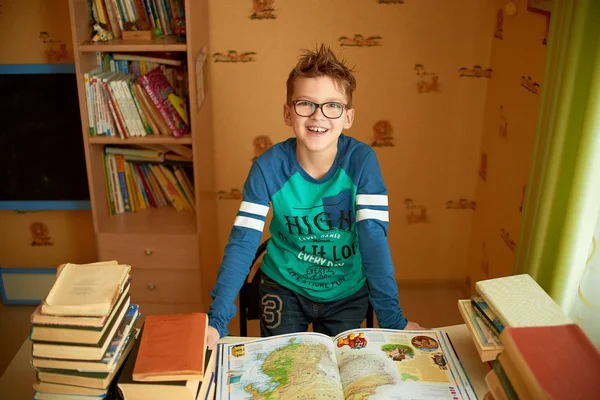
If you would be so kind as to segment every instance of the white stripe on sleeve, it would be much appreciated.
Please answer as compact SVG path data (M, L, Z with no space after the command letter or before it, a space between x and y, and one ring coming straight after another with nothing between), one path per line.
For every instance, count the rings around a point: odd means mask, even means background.
M262 232L264 228L265 222L261 220L244 216L237 216L235 220L234 225L237 226L244 227L257 230L258 231Z
M361 209L357 211L356 218L356 222L367 219L374 219L386 222L389 222L389 212L387 211L367 209Z
M269 210L269 207L267 206L262 205L254 203L243 201L242 200L241 205L239 211L262 216L266 216Z
M388 195L374 195L362 194L356 196L356 205L364 205L369 206L367 205L378 206L388 206Z

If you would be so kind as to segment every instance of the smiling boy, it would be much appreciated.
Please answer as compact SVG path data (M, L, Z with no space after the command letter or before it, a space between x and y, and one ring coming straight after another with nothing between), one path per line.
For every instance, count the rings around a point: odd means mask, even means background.
M369 300L374 307L380 327L392 329L421 329L417 323L406 321L399 304L398 292L387 236L389 216L387 192L375 153L369 146L343 134L353 124L355 111L352 107L352 96L357 84L353 74L326 46L322 45L316 51L305 51L287 79L287 98L283 108L284 122L293 129L295 137L275 145L254 161L243 189L243 200L232 229L212 295L213 299L209 312L208 344L212 347L219 338L227 334L227 324L235 314L235 299L248 273L250 264L260 243L266 217L271 205L273 216L269 229L271 238L261 265L262 276L259 288L261 304L261 335L267 336L303 331L312 323L314 331L333 336L345 330L358 328L366 316Z

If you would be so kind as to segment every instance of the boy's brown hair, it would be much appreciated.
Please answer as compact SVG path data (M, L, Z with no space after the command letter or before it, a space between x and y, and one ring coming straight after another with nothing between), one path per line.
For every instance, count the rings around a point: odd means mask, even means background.
M351 69L344 64L344 60L339 60L328 46L322 44L319 48L313 51L309 50L304 50L302 55L299 57L299 61L290 73L286 83L287 89L287 104L291 103L294 90L294 82L297 77L306 77L311 78L325 76L331 78L335 83L337 87L343 91L347 98L347 104L348 108L352 108L352 97L353 93L356 88L356 81Z

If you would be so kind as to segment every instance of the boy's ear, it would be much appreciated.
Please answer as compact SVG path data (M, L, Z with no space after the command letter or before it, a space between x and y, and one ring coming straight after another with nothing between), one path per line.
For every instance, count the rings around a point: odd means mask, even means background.
M286 125L291 127L292 126L292 122L291 109L289 105L288 104L284 104L283 107L283 113L284 121Z
M344 118L344 129L350 129L353 124L354 119L355 111L354 109L348 109Z

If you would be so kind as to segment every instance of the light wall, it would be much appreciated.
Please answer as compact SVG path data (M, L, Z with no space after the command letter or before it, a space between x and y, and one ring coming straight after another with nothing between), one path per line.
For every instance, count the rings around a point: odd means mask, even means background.
M543 76L547 48L543 43L547 28L545 15L526 11L526 0L517 0L518 12L513 18L505 16L503 24L503 39L493 38L492 43L491 60L494 70L494 78L489 81L486 96L480 155L485 153L487 157L486 166L479 168L482 173L477 180L476 198L479 210L474 216L466 278L471 289L477 280L498 277L512 274L515 251L521 220L524 189L529 177L541 91L544 87ZM498 9L505 6L507 1L494 1Z
M215 114L217 185L225 198L219 201L220 241L225 245L240 202L231 189L241 190L253 158L260 152L252 142L262 134L275 143L292 136L293 132L283 123L282 108L285 98L285 81L301 50L325 42L355 68L358 86L354 99L357 120L348 134L375 147L389 192L391 223L389 237L398 280L464 280L474 215L481 211L476 196L481 145L488 87L496 78L496 66L490 60L494 38L497 4L493 1L469 0L465 1L407 0L393 4L381 4L377 0L272 1L273 10L254 13L252 1L219 0L210 2L210 28L209 63ZM355 34L372 37L371 46L347 46ZM377 121L387 121L392 128L375 133ZM476 64L482 68L477 77L471 72ZM238 57L227 57L230 50L235 51Z
M74 63L69 17L68 0L1 0L0 5L0 64L30 64L53 63Z

